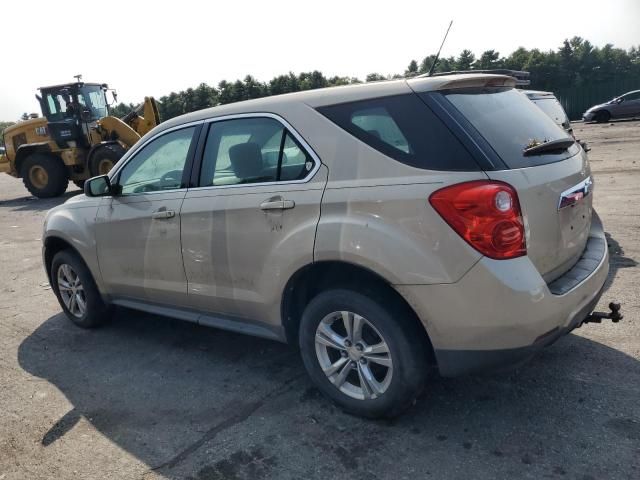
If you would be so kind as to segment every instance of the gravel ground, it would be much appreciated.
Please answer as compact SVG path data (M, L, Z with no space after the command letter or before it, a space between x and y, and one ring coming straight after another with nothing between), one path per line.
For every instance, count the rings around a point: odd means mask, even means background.
M369 479L460 478L503 478L640 479L640 193L640 122L622 122L608 125L574 125L577 136L589 142L596 183L596 204L609 236L612 272L600 310L613 298L623 303L624 322L583 327L562 339L514 373L449 380L436 379L410 412L395 421L366 421L343 414L320 396L306 377L299 356L285 345L120 309L111 325L95 331L79 330L63 317L42 269L40 255L41 227L46 210L63 200L30 199L19 180L0 174L0 480L53 478L112 479L214 479L365 478Z

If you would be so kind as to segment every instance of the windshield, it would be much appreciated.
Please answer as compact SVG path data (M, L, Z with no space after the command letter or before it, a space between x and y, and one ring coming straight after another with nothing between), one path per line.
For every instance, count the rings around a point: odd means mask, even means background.
M92 120L96 120L107 116L107 107L104 92L100 86L84 86L78 91L77 98L79 104L83 106L83 110L90 110Z
M444 95L488 142L509 168L521 168L550 163L563 160L578 153L579 148L574 144L566 150L546 152L542 155L530 156L523 155L525 149L538 144L571 137L539 108L524 95L514 89L502 88L462 89L448 91Z

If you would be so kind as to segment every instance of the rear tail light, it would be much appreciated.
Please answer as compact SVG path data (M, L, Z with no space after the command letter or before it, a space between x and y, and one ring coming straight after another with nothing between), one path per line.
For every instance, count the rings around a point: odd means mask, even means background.
M429 198L430 204L457 233L473 247L484 255L494 259L508 259L526 255L526 244L523 220L517 194L514 188L505 183L492 181L473 181L446 187L435 192Z

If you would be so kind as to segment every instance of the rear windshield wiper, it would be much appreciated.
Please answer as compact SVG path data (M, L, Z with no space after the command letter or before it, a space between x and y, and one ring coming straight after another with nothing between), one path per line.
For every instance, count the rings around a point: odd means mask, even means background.
M572 146L575 142L575 140L568 138L562 138L538 144L524 149L522 154L525 156L533 155L537 155L552 151L561 151L566 150Z

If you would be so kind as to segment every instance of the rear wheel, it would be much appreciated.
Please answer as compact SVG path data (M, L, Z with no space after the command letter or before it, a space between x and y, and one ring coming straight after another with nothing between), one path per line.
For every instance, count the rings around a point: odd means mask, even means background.
M89 161L89 165L88 165L91 176L106 175L120 158L124 155L125 151L123 147L118 144L110 144L106 145L103 145L97 148L93 153Z
M605 123L609 121L611 117L610 113L608 111L604 110L596 113L594 120L598 123Z
M423 336L407 316L405 309L390 307L393 303L381 303L357 292L343 289L322 292L310 302L302 316L299 338L302 358L309 374L319 389L349 413L371 418L398 415L410 405L423 388L428 372L428 367Z
M26 158L21 168L21 175L25 186L30 193L35 196L41 198L47 198L59 196L65 192L68 185L68 179L66 167L60 159L51 155L40 153L34 153Z
M50 275L52 287L64 312L71 321L82 328L91 328L99 326L109 319L111 315L111 309L102 299L89 270L80 257L74 252L70 250L64 250L57 253L52 260Z

